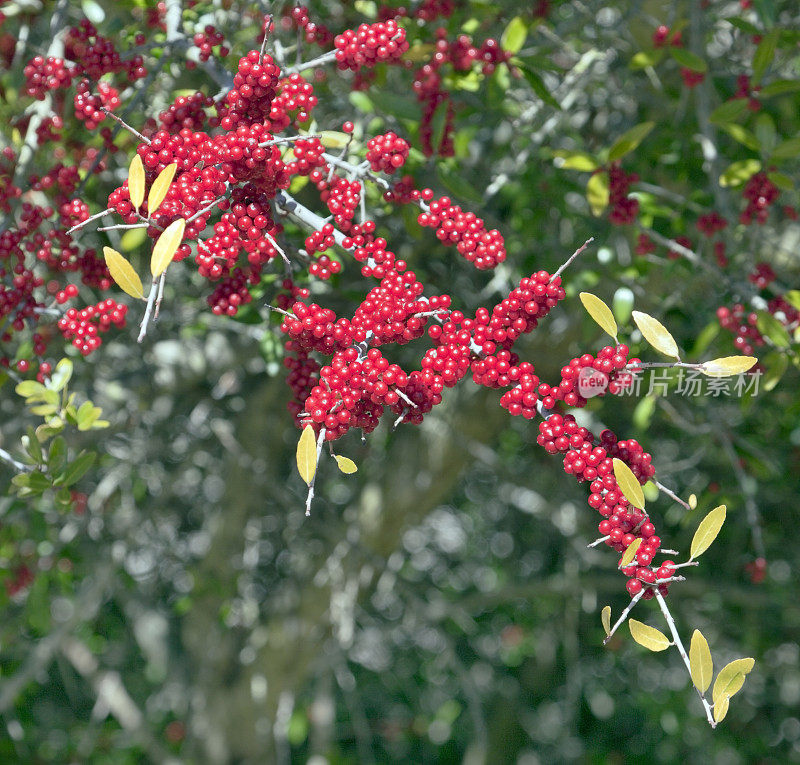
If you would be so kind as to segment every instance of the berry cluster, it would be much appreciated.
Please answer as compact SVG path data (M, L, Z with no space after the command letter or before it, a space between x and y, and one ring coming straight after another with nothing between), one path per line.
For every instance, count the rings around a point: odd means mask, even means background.
M752 175L745 185L743 195L747 202L746 208L740 215L740 222L747 225L754 221L762 226L767 220L770 206L778 199L779 189L770 180L765 172L759 172Z
M398 63L409 47L404 29L393 20L370 25L362 24L355 30L347 30L334 38L337 65L339 69L359 70L363 67L372 67L379 63Z
M594 392L592 382L597 386L596 395L604 395L606 390L613 394L618 393L629 374L618 375L629 365L628 356L629 350L627 345L605 346L599 353L596 358L588 353L573 359L561 369L561 381L557 387L551 389L546 406L552 408L550 401L564 401L568 406L581 408L586 405L587 399L581 392ZM631 364L637 363L639 359L632 359ZM600 372L600 375L593 375L591 371ZM587 374L584 370L590 370Z
M218 55L223 58L227 57L230 51L228 47L224 45L224 35L220 32L212 25L206 25L203 31L195 33L193 37L193 43L200 51L199 55L200 61L208 61L212 54L213 48L219 46Z
M280 71L269 54L262 55L257 51L253 50L240 59L233 82L234 86L226 96L229 112L220 120L223 130L230 131L240 124L247 125L264 122L270 116L271 104L276 92Z
M445 244L455 245L460 255L481 270L494 268L506 259L506 252L502 235L496 229L486 230L483 220L471 212L464 212L460 206L453 204L448 196L431 202L427 212L423 212L417 217L420 226L436 228L436 237Z
M747 99L747 106L750 111L756 112L761 109L761 103L756 95L761 89L761 85L751 86L750 77L746 74L742 74L737 77L737 89L733 97L735 99Z
M376 172L381 171L391 174L404 165L408 157L410 146L407 141L392 132L372 137L367 144L366 160L370 163L371 169Z
M73 345L82 355L87 356L102 344L101 334L109 330L112 324L118 328L124 327L127 310L127 306L109 298L94 305L90 305L79 311L73 308L67 310L65 314L58 322L58 327L66 339L71 340Z
M728 224L727 220L715 211L699 216L696 225L699 232L708 237L710 237L726 228Z
M37 55L32 58L24 68L23 72L25 79L25 94L42 101L48 91L70 87L75 71L60 58Z
M637 217L639 210L639 203L636 198L627 197L631 184L639 180L638 175L626 173L616 162L608 168L609 182L609 221L615 225L626 225L632 223Z
M327 47L333 42L334 38L333 34L325 25L316 23L312 21L309 15L309 10L306 6L301 5L297 5L284 11L283 21L285 28L295 27L303 30L304 36L307 43L314 43L322 47Z
M214 100L198 91L188 96L178 96L168 108L159 114L159 130L174 134L183 128L193 131L201 130L208 119L205 110L213 105Z

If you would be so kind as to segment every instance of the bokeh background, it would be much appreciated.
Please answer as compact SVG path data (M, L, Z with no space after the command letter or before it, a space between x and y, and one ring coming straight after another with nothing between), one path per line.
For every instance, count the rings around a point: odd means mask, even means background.
M599 610L608 603L616 616L629 600L613 552L587 546L598 534L585 492L536 443L536 423L508 417L496 393L463 381L419 427L381 425L364 443L352 432L336 447L359 465L356 475L341 475L331 459L321 463L311 518L304 517L305 488L293 463L298 433L289 416L278 320L267 311L277 276L265 279L262 296L233 320L211 316L190 262L169 281L162 317L140 346L133 326L77 367L71 386L103 408L110 429L72 436L71 446L98 449L101 459L78 485L88 498L83 513L57 511L51 502L0 497L0 559L10 573L22 560L36 572L29 587L0 597L0 760L6 762L389 763L783 763L800 761L800 613L797 578L800 406L797 346L760 351L773 389L748 398L649 396L594 399L579 416L596 432L604 426L642 442L664 483L699 504L691 513L662 495L648 503L666 545L686 553L696 525L709 509L725 502L729 518L716 542L668 598L684 641L699 627L709 640L717 664L752 655L757 664L719 728L710 729L676 650L653 655L633 642L625 628L604 648ZM596 241L564 275L568 298L517 348L550 381L571 358L606 344L576 296L588 289L614 306L624 334L645 359L660 360L632 331L631 306L662 319L691 360L735 354L732 335L718 328L716 308L760 299L747 275L758 261L770 263L784 289L799 287L798 223L776 212L765 226L739 226L743 188L718 184L725 167L798 134L799 96L791 90L738 119L759 140L760 150L748 149L707 117L737 90L736 77L751 68L754 34L783 30L764 81L799 81L800 18L793 2L558 2L526 4L472 1L436 22L452 34L499 38L513 16L523 18L528 32L518 55L532 76L452 74L456 119L454 158L411 157L416 182L449 193L503 232L510 256L496 272L477 273L415 223L414 216L369 197L382 233L433 293L448 291L465 311L496 303L524 274L556 267L591 235ZM584 194L589 173L558 168L557 150L597 153L634 125L650 119L657 127L622 165L639 176L640 222L667 238L688 235L704 263L634 252L639 229L592 216ZM363 136L392 129L418 145L420 110L410 86L413 70L380 69L370 90L352 92L352 76L334 73L317 82L317 126L331 130L351 118ZM31 101L21 93L21 60L45 46L56 3L18 1L0 33L27 37L22 52L0 73L2 132L6 143ZM215 23L232 45L227 68L254 45L259 14L282 11L287 3L199 2L184 8L185 25ZM67 5L68 25L87 15L124 50L134 32L160 39L146 24L147 3L89 0ZM682 29L686 47L709 62L705 81L688 89L670 57L650 67L631 66L660 24ZM201 68L190 72L178 60L168 65L129 119L140 127L182 91L217 92ZM341 278L312 284L313 300L351 314L365 288L357 268L347 261ZM124 176L133 143L122 133L107 170L87 185L84 196L94 213ZM376 18L377 3L309 2L311 12L334 31ZM0 392L1 447L12 450L32 419L8 380ZM727 217L728 266L720 269L694 222L713 208ZM779 169L791 182L780 203L796 207L797 159L792 157ZM639 604L634 617L665 629L653 602ZM67 124L65 145L95 140L74 120ZM435 24L408 24L413 42L430 44ZM387 352L410 366L420 351L414 345ZM302 247L302 232L287 225L287 239ZM762 555L768 563L762 579L752 565ZM14 473L0 464L3 485ZM541 87L560 105L542 101Z

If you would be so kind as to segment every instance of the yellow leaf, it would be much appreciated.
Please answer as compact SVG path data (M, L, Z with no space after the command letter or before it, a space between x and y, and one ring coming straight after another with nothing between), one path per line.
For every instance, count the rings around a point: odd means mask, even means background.
M641 537L634 540L626 549L619 564L619 569L624 568L630 565L643 541Z
M710 686L713 673L713 659L707 642L705 638L699 630L695 630L692 636L689 654L691 678L696 688L703 694Z
M611 633L611 607L607 605L602 610L601 615L601 619L602 625L607 636Z
M609 176L607 171L601 171L593 174L589 179L586 190L586 195L593 215L597 216L601 215L608 205L610 197L609 182Z
M166 196L177 169L177 163L172 163L166 167L161 171L153 183L148 196L148 216L152 216L161 204Z
M638 328L647 342L664 355L679 359L680 355L678 347L674 339L667 329L655 318L645 313L633 311L632 316Z
M689 496L688 500L688 504L691 510L692 510L696 509L697 505L697 499L696 495L693 493Z
M337 455L333 455L337 463L337 465L340 471L345 474L351 474L356 472L358 468L354 462L349 458Z
M714 684L712 696L714 705L721 699L725 697L731 697L741 689L744 684L746 676L752 669L755 662L753 658L742 658L731 662L721 669Z
M655 628L651 627L633 619L629 619L629 627L632 637L636 642L652 651L656 652L666 650L671 644L668 638L662 632Z
M297 445L296 456L297 465L300 476L305 481L307 485L310 485L316 472L317 461L316 446L316 438L313 427L310 424L305 426Z
M605 302L591 293L585 292L581 292L579 296L584 307L592 319L608 334L616 340L618 332L618 327L612 312Z
M319 132L319 139L325 148L331 149L342 148L347 145L348 141L350 140L350 136L343 132L327 130Z
M726 505L720 505L708 513L700 523L695 533L691 544L690 555L690 560L698 557L709 548L717 536L726 518Z
M142 161L139 155L135 154L130 164L128 179L128 187L130 199L136 210L138 211L144 201L145 183L145 173Z
M729 709L729 704L730 696L724 696L717 701L714 705L713 712L714 719L717 724L725 718Z
M182 240L186 222L184 218L179 218L169 225L160 236L155 245L153 251L151 258L151 272L154 279L159 277L165 270L171 262Z
M637 508L644 509L645 505L645 500L642 488L638 480L626 463L617 458L613 458L613 465L615 478L620 489L630 504Z
M701 365L700 371L707 376L712 377L726 377L741 374L747 371L757 363L758 359L750 356L732 356L730 357L723 357L706 362Z
M114 249L106 246L103 249L106 265L112 278L125 293L137 299L141 299L144 297L143 290L143 286L140 278L130 262Z

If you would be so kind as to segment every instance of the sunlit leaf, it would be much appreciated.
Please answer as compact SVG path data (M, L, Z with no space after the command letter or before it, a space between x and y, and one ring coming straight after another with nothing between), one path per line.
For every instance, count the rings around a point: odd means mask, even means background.
M720 505L708 513L700 523L695 533L691 544L690 553L690 560L698 557L709 548L719 533L726 518L726 505Z
M345 474L351 474L357 472L357 465L350 459L346 457L338 455L334 455L338 467L341 472Z
M624 568L631 564L642 543L643 539L641 537L634 539L634 540L625 550L619 564L620 569Z
M620 159L632 151L636 149L653 128L655 124L654 122L645 122L635 126L623 134L612 146L609 151L608 158L610 162Z
M691 678L696 688L702 693L706 691L710 685L713 674L713 659L707 642L705 638L699 630L695 630L692 636L691 641L689 654Z
M58 362L55 369L46 383L47 388L54 391L60 391L64 389L71 378L73 373L73 365L70 359L64 358Z
M753 668L755 663L754 659L749 657L735 660L731 662L721 669L715 681L712 694L713 702L716 705L719 700L724 697L731 697L741 689L744 684L746 676Z
M641 69L656 65L663 57L663 50L638 51L632 58L629 65L631 69Z
M610 635L611 629L611 607L607 605L602 609L601 614L601 622L605 632L607 636Z
M152 185L148 197L148 215L152 217L165 198L177 170L177 163L172 163L164 168L159 174Z
M615 478L620 489L630 504L643 510L645 506L645 500L641 485L632 471L627 464L618 458L613 458L613 465Z
M737 187L742 185L748 181L752 176L760 170L762 166L760 161L756 159L746 159L734 162L721 174L719 181L720 185L724 187Z
M302 479L310 486L316 472L317 460L316 438L313 427L310 424L305 426L297 445L296 456L298 471Z
M500 45L504 52L516 53L521 49L525 41L527 34L527 26L524 20L519 16L512 18L501 35Z
M598 166L597 161L590 155L583 152L560 150L555 152L554 156L561 160L556 162L556 166L560 169L564 169L593 172Z
M616 340L618 333L617 323L611 310L603 300L591 293L587 292L581 292L579 297L585 309L592 319L608 334Z
M137 299L142 299L144 296L142 283L140 278L130 262L126 259L118 252L112 248L105 246L103 249L105 261L111 276L115 283L127 294Z
M602 171L592 175L587 183L586 194L593 215L597 216L601 215L608 205L610 196L609 185L609 177L607 171Z
M644 647L655 652L666 650L671 644L670 640L658 629L651 627L633 619L629 619L629 628L632 636L635 641Z
M756 364L759 359L749 356L732 356L730 357L723 357L706 362L702 364L700 371L707 376L712 377L724 377L741 374L745 373Z
M325 148L333 148L333 149L345 147L350 139L349 135L343 132L328 130L319 132L319 139Z
M696 509L698 501L696 495L693 493L689 495L688 502L689 507L693 510Z
M186 222L184 218L179 218L169 225L160 236L155 245L153 251L151 258L151 272L154 279L159 277L172 261L175 254L182 241Z
M800 137L793 137L779 143L771 153L771 159L789 159L794 158L800 155Z
M632 311L632 316L638 328L647 342L654 348L664 355L678 359L680 358L680 354L677 344L672 336L663 324L653 317L648 314L636 311Z
M144 201L145 185L145 173L143 164L140 156L135 154L130 164L128 179L128 189L131 202L136 210L138 211Z
M788 348L791 344L791 338L785 326L773 315L768 311L764 310L756 311L756 326L760 333L767 338L776 346L780 348Z

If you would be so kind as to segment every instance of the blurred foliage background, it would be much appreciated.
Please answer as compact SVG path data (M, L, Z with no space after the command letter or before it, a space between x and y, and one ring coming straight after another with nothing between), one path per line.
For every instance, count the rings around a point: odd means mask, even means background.
M348 477L323 460L311 518L304 518L305 487L293 466L297 431L287 410L279 321L264 307L274 293L274 277L265 277L262 298L233 320L212 316L190 263L168 284L162 317L139 347L133 326L77 367L70 386L102 407L111 429L74 435L70 446L98 449L101 459L77 485L88 496L84 512L57 510L47 492L40 500L0 497L0 556L8 578L23 563L36 573L27 588L0 594L0 759L5 762L366 763L370 762L477 763L631 762L780 763L800 761L800 614L797 579L800 407L797 344L758 350L773 389L748 398L679 396L594 399L579 417L596 432L604 425L650 450L660 480L684 497L696 492L699 507L691 514L663 495L649 504L666 546L686 552L696 524L711 507L726 502L729 519L717 542L668 599L685 641L699 627L710 642L717 664L752 655L757 665L719 729L710 729L677 652L647 653L622 630L605 649L599 612L608 603L617 616L629 600L613 552L585 546L598 535L585 494L536 443L536 424L506 415L496 394L464 380L418 428L382 426L363 443L352 432L337 447L360 467ZM614 306L625 336L643 357L659 361L632 330L631 305L664 321L692 361L735 354L732 335L719 329L715 311L737 301L758 306L765 296L746 278L757 262L770 263L784 288L800 287L799 225L777 211L764 226L739 226L743 187L718 182L731 163L768 155L800 128L797 86L730 120L756 138L749 148L708 116L737 91L737 75L753 71L754 36L781 30L762 82L800 82L800 19L795 2L555 2L527 4L471 0L434 23L406 22L412 47L430 45L436 28L499 39L514 16L524 21L525 38L516 54L522 74L453 74L455 157L435 159L412 153L411 170L418 183L451 195L504 234L510 256L494 273L475 272L415 223L415 216L368 196L382 233L433 293L448 291L465 311L496 303L524 274L555 268L590 235L596 242L564 275L569 298L516 347L550 381L571 358L606 344L576 297L587 288ZM585 195L590 173L562 168L566 151L598 155L628 129L648 120L656 127L621 164L639 177L640 224L668 239L687 235L702 263L667 257L667 246L636 256L638 229L592 215ZM382 68L369 90L352 92L352 76L334 72L317 82L316 127L335 130L349 118L363 137L394 129L418 147L420 108L411 89L412 69ZM21 94L21 61L47 45L54 1L4 2L2 33L27 42L1 78L0 120L7 145L30 99ZM183 10L186 29L215 22L233 48L227 68L254 45L261 13L283 11L283 3L199 2ZM144 22L149 3L88 0L68 5L65 25L87 16L124 51L137 31L161 40ZM186 90L217 91L202 68L189 72L178 58L167 63L129 119L139 126ZM689 89L669 55L641 66L633 57L653 54L652 34L662 24L682 31L685 49L708 63L704 81ZM347 261L341 277L311 284L313 300L351 314L365 288L357 268ZM83 197L95 213L125 174L134 143L122 132L107 170L87 182ZM309 2L312 16L337 31L377 16L376 3ZM14 451L26 426L37 423L6 381L0 400L3 448ZM722 235L730 263L721 268L694 223L713 208L732 221ZM797 208L798 153L781 161L781 204ZM100 142L73 119L65 128L65 145ZM663 628L656 605L641 603L635 617ZM389 357L410 363L420 355L416 345L389 349ZM753 561L764 555L767 576L754 576ZM287 224L287 237L301 247L303 233ZM14 472L0 463L4 485Z

